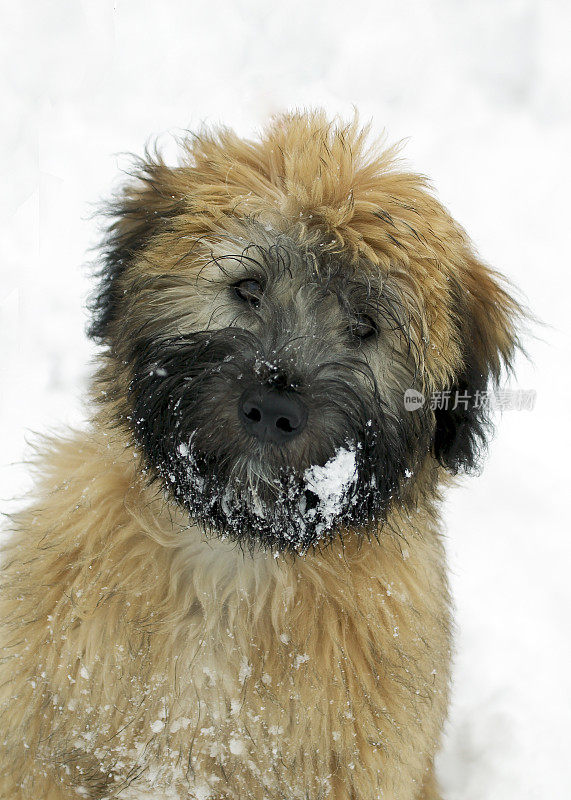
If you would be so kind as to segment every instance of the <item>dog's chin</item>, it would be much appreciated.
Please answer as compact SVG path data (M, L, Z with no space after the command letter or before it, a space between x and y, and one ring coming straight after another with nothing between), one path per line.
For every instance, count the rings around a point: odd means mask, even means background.
M349 444L337 449L333 456L322 465L315 465L302 470L282 467L271 472L255 458L236 463L223 480L193 452L183 448L168 473L163 476L174 499L187 510L192 520L210 534L232 539L249 548L260 548L276 552L289 551L301 554L313 547L330 542L344 526L359 527L371 519L370 509L382 505L372 478L364 491L359 468L359 449Z

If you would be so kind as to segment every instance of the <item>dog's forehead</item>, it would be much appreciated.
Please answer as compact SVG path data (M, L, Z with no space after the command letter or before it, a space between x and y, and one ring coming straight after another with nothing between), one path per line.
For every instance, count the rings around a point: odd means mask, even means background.
M226 278L237 280L243 277L262 278L267 282L285 289L295 290L309 284L325 291L344 294L364 293L371 295L381 290L384 278L369 264L367 269L361 264L356 263L354 257L339 247L337 240L327 236L304 236L304 231L297 231L293 234L283 233L269 225L256 225L246 227L240 235L225 235L206 243L207 261L199 274L207 279Z

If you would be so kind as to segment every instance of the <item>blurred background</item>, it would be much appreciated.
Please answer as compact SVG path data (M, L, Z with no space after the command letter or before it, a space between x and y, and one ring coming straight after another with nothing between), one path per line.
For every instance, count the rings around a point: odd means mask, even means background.
M532 310L544 323L526 342L531 361L520 358L512 387L538 391L533 411L504 411L482 476L462 479L444 507L457 624L453 703L438 769L447 800L564 800L571 784L570 612L569 409L571 363L569 205L571 122L570 3L566 0L352 0L289 0L278 5L260 0L162 0L63 0L2 2L0 92L3 121L0 127L0 505L4 512L14 509L31 482L25 462L34 431L57 430L85 419L81 401L95 348L84 337L90 261L97 261L98 223L93 214L97 203L109 195L128 163L126 151L140 153L156 135L171 159L176 151L172 136L207 123L222 122L253 136L274 111L318 105L349 117L355 108L391 141L407 139L404 155L412 168L430 176L441 199L472 236L483 258L514 281Z

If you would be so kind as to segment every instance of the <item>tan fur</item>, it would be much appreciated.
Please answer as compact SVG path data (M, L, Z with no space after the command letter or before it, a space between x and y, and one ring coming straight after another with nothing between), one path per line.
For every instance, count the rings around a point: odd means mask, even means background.
M392 507L386 524L368 539L347 530L329 546L300 557L243 551L231 542L205 538L173 503L146 481L144 460L116 416L124 404L130 375L121 362L121 340L138 325L183 318L185 283L157 307L141 277L173 271L183 279L207 265L219 236L236 235L244 220L256 220L281 231L316 238L381 272L407 302L425 389L442 389L462 366L463 352L456 316L470 320L481 360L494 372L513 346L508 319L514 307L491 272L478 262L464 234L427 190L425 180L398 170L392 152L370 151L356 123L344 127L317 114L278 118L260 141L245 142L229 131L203 135L189 143L184 165L172 170L158 160L149 168L147 185L127 188L124 203L133 211L118 223L127 235L150 233L149 245L122 277L128 305L114 329L118 350L105 356L93 391L98 403L89 429L46 443L38 462L38 484L31 507L15 516L4 556L0 617L2 621L0 797L13 800L120 797L127 798L190 798L438 800L432 765L446 712L450 657L450 614L436 487L449 479L432 458L427 458L412 487L412 503ZM454 299L454 285L464 289L461 309Z

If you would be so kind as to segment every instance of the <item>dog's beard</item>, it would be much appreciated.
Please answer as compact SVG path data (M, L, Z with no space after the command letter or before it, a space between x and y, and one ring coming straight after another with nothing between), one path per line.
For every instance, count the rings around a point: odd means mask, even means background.
M262 357L262 345L251 333L235 328L190 335L156 343L147 342L135 353L135 377L131 386L134 430L147 458L173 498L187 509L192 520L208 530L252 546L300 552L331 538L344 527L364 528L384 517L390 501L399 495L403 482L413 472L418 433L410 424L416 421L412 414L405 421L390 413L378 393L373 377L363 382L364 364L323 361L305 381L311 424L293 440L284 445L258 441L243 429L236 411L245 384L263 376L270 383L275 377L268 359Z
M195 449L191 440L189 447L179 445L175 471L169 474L175 497L189 510L191 517L201 522L205 527L219 531L226 535L279 550L287 548L301 551L323 539L329 538L342 521L349 521L359 501L359 480L355 447L339 448L334 456L323 466L310 466L301 475L297 469L282 467L272 472L256 458L243 457L238 461L227 479L220 480L215 471L208 467L208 460Z

